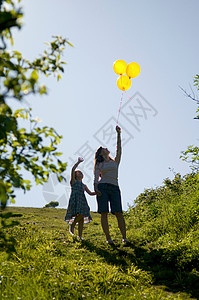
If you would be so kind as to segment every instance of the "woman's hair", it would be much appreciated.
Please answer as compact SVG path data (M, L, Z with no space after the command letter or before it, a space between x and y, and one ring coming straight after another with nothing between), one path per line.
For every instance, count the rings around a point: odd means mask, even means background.
M103 149L101 145L97 150L95 154L95 160L94 167L94 171L95 173L95 168L97 164L104 162L104 158L101 154L101 150ZM110 160L114 160L110 157L109 155ZM101 178L101 173L99 175Z
M101 150L103 149L101 145L97 150L95 154L95 160L94 169L96 165L104 161L104 159L102 155L101 154ZM110 157L109 155L110 160L114 160Z
M95 167L97 163L98 164L104 161L104 160L103 156L99 153L101 153L102 147L100 146L97 150L95 154Z

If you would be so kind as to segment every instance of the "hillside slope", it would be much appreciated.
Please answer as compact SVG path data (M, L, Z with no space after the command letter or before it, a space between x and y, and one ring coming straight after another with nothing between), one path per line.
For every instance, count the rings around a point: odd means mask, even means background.
M199 299L199 242L198 215L199 211L198 182L198 175L190 175L186 178L176 177L173 182L166 180L164 186L154 190L147 190L136 199L137 204L124 214L127 224L127 235L132 244L127 247L122 244L115 217L111 215L109 216L111 234L115 242L115 247L106 244L100 223L100 215L92 212L93 222L84 226L84 242L79 242L68 233L68 226L64 221L65 209L45 208L40 209L16 207L8 208L2 213L5 237L2 241L3 250L0 254L1 272L1 293L2 299L99 299Z

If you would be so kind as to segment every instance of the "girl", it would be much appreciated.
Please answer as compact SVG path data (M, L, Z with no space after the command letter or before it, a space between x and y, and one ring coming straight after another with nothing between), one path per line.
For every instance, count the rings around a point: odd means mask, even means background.
M117 150L115 159L113 159L109 156L110 152L107 148L99 147L95 154L94 179L94 188L97 195L98 211L101 215L101 222L102 228L106 236L107 244L114 244L109 232L108 215L109 209L108 205L110 201L111 212L116 216L118 222L118 226L121 232L122 236L122 242L126 244L130 242L126 239L126 228L122 210L121 197L120 190L118 184L118 169L121 157L121 137L120 135L121 131L120 127L116 126L117 136ZM101 178L99 181L99 176Z
M71 188L72 189L67 210L65 217L65 221L69 224L69 231L71 235L74 235L74 232L75 226L78 222L78 239L83 240L82 235L83 229L83 225L84 223L88 223L92 221L92 218L90 214L90 209L87 202L84 192L85 191L90 195L96 195L96 193L89 190L87 186L82 183L83 175L83 174L80 170L76 170L77 166L82 162L83 162L83 159L79 157L77 163L75 163L72 169L71 174L71 178L70 182Z

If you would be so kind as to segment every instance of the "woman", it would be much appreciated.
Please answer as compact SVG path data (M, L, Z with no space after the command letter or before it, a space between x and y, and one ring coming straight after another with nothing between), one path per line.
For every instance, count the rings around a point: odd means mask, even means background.
M107 244L114 244L109 232L108 216L109 208L109 201L110 203L111 211L116 217L118 222L118 226L121 232L122 236L122 243L130 243L126 238L126 228L122 210L121 197L120 190L118 184L118 169L121 157L121 131L120 127L116 126L117 136L117 147L116 156L114 160L109 156L110 152L107 148L99 147L95 154L94 179L94 189L97 195L98 211L101 215L101 222L102 228L106 236ZM99 177L101 178L99 182Z

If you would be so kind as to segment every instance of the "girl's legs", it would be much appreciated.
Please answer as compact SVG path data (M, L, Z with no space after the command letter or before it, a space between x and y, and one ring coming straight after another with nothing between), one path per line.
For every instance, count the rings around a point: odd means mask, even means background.
M82 235L83 227L83 222L82 225L80 225L81 221L82 218L82 222L84 220L84 216L80 214L79 214L77 215L76 216L73 222L69 227L69 232L73 235L74 235L74 231L76 223L78 223L78 234L79 232L79 224L80 226L80 231Z
M83 228L84 220L84 215L77 215L79 216L78 221L78 235L81 240L82 237Z
M124 214L120 212L116 212L118 213L115 213L116 219L117 217L118 225L118 226L121 232L122 236L123 239L126 240L126 228L125 221L123 215Z
M69 233L72 235L74 235L74 229L75 225L74 227L74 221L73 223L69 225Z
M106 236L107 241L111 241L111 237L109 231L108 217L108 213L101 213L101 225L104 232Z

